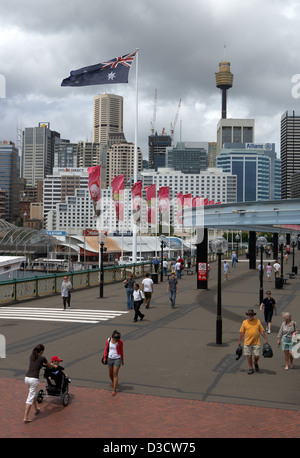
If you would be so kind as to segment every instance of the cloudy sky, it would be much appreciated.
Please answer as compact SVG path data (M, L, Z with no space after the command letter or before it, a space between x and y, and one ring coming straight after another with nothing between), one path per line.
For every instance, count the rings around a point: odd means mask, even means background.
M216 141L216 127L221 115L221 94L215 85L215 75L224 56L224 47L226 43L226 58L231 64L231 70L234 75L233 87L228 93L227 117L236 118L255 118L256 142L276 142L276 151L280 152L280 117L286 110L299 112L300 100L292 96L293 75L300 74L300 2L296 0L133 0L54 0L47 2L32 0L1 0L0 35L0 73L6 80L6 98L0 98L0 139L16 141L16 130L34 126L41 122L50 122L51 128L72 141L92 139L93 96L103 92L112 92L124 96L124 131L128 141L134 141L135 127L135 62L131 67L128 84L91 86L78 88L61 87L61 80L69 76L71 70L98 63L139 49L138 70L138 98L139 102L138 143L146 159L148 155L147 141L153 111L155 88L158 95L155 127L159 134L164 127L168 134L181 98L181 105L175 132L175 140L190 141ZM3 86L0 93L3 97Z

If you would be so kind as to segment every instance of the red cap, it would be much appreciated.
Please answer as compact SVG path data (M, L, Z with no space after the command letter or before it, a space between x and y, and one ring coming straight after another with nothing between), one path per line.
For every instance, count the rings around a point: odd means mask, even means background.
M51 358L51 362L57 361L61 362L64 361L57 356L54 356Z

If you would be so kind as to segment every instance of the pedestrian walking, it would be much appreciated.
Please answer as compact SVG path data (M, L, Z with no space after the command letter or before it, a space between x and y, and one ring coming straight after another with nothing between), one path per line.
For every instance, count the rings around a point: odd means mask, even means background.
M237 255L234 251L232 254L232 267L235 268L236 266L237 260L238 262Z
M261 272L263 276L264 274L264 268L265 268L263 264L262 267L260 263L258 266L259 276L260 279L261 277L260 278L261 274ZM262 269L262 273L261 271Z
M156 274L158 272L159 264L159 259L156 257L153 262L154 267L155 271Z
M178 281L176 277L174 271L171 275L171 278L169 278L167 287L167 291L169 294L169 298L171 303L171 307L174 308L175 308L176 295L177 295L178 291Z
M254 363L255 371L259 371L258 361L259 359L261 346L260 343L260 335L262 335L265 340L265 343L268 343L263 327L259 319L253 318L256 314L253 309L249 309L246 314L248 318L244 320L240 329L239 347L244 337L244 353L247 357L248 365L249 367L248 374L254 374L253 365L253 361Z
M177 277L177 279L181 279L181 263L179 259L178 259L175 265L175 269Z
M176 273L176 262L173 260L171 263L171 274L172 272Z
M32 405L35 411L35 415L39 414L40 410L37 407L37 397L40 371L43 365L50 367L56 367L54 364L48 363L47 359L43 355L45 347L41 343L33 349L29 359L29 367L26 373L25 378L25 383L29 390L25 406L24 423L27 423L33 421L29 419L29 415Z
M269 335L271 332L271 323L273 314L275 311L275 315L277 315L276 304L275 300L271 297L271 292L267 290L267 297L263 299L262 303L260 305L260 309L261 311L264 306L264 316L266 325L266 329Z
M224 262L224 270L225 280L229 279L228 278L229 269L229 265L227 261L225 259Z
M271 281L272 267L270 261L266 267L267 279L269 281Z
M123 340L122 342L121 338L121 334L116 330L112 332L112 337L107 339L106 342L104 354L104 362L107 361L109 372L109 376L111 380L111 387L113 388L112 395L116 395L117 388L118 384L118 375L121 365L124 365Z
M166 276L167 274L168 263L166 259L164 259L163 264L163 275Z
M141 320L142 321L145 315L140 312L140 308L144 301L144 293L140 290L139 285L140 284L135 283L134 288L133 296L135 316L133 321L136 323L139 316Z
M293 357L292 350L296 343L292 338L299 332L296 322L292 320L291 314L285 311L282 315L284 320L282 323L277 336L277 342L278 346L281 344L282 349L284 353L285 367L285 371L293 367Z
M153 285L153 281L150 277L150 273L146 273L146 277L143 279L142 284L142 290L145 296L145 307L148 309L150 305L151 298L154 291Z
M135 280L133 274L134 273L131 273L128 279L124 280L124 284L126 289L127 299L127 308L128 310L133 309L133 296Z
M279 274L281 267L280 262L279 264L278 260L273 264L274 274L275 278L277 278Z
M68 280L68 276L65 276L61 286L61 294L63 301L63 306L65 311L66 309L66 304L70 309L71 293L72 285L69 279Z

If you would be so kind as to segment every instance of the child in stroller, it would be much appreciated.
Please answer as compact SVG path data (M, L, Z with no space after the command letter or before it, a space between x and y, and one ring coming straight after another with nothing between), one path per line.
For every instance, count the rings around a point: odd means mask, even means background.
M64 361L57 356L53 356L51 359L51 363L55 365L55 367L45 367L44 376L47 382L46 385L46 392L48 396L59 396L63 401L63 405L66 406L69 401L68 386L71 381L67 374L64 371L64 367L60 366L59 363ZM45 395L43 390L39 390L37 401L41 403Z

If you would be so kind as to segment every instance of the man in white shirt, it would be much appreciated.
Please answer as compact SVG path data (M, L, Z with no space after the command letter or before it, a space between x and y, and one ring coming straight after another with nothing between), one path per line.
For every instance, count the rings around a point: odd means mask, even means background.
M175 267L176 272L177 276L177 279L181 279L181 262L177 260Z
M142 282L142 291L144 292L145 298L145 306L148 310L149 307L153 291L153 281L150 277L150 273L146 273L146 277Z
M278 276L281 266L278 262L279 261L276 261L273 266L275 277L279 277Z
M163 264L163 275L167 275L167 273L168 263L166 259L164 259Z

